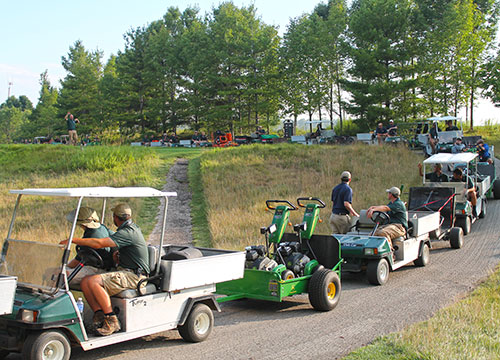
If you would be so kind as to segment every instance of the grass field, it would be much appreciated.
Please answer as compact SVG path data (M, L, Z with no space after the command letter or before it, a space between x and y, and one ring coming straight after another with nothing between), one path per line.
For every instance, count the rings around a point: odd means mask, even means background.
M8 192L9 189L59 187L114 186L150 186L161 189L164 183L165 175L169 167L177 157L192 157L198 155L199 150L177 149L159 149L127 147L87 147L82 149L78 147L45 145L0 145L0 228L6 235L16 197ZM70 224L65 220L64 215L76 206L76 200L65 198L37 198L29 196L22 200L13 238L28 240L38 240L46 242L56 242L68 236ZM153 200L123 199L131 204L135 219L146 235L152 230L157 211L158 202ZM100 208L100 202L88 201L85 205ZM104 223L111 226L110 211ZM107 202L110 206L118 200Z
M320 212L323 222L318 225L317 234L328 234L330 230L328 222L331 210L330 196L332 188L340 182L340 173L345 170L351 171L353 178L351 185L354 192L353 206L358 211L371 205L386 204L388 200L385 190L390 187L404 185L405 190L419 182L417 163L422 160L421 156L403 147L384 147L359 145L351 146L307 146L283 144L274 146L254 145L239 148L215 150L201 154L200 163L204 193L207 205L207 219L214 247L241 249L250 244L263 243L263 238L259 233L260 227L270 225L273 214L265 211L265 200L270 199L285 199L295 204L298 197L305 196L320 197L328 206ZM301 221L304 210L292 211L292 224Z

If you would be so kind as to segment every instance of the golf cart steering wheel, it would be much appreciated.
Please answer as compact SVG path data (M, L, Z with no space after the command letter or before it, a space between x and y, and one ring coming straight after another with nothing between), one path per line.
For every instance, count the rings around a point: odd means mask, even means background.
M384 225L388 223L389 223L390 219L389 215L387 213L380 211L375 211L372 213L371 220L375 223L380 225Z
M82 246L78 245L76 248L77 252L77 254L80 258L82 263L85 265L93 266L99 268L104 268L104 262L100 254L94 249L90 247L86 246Z

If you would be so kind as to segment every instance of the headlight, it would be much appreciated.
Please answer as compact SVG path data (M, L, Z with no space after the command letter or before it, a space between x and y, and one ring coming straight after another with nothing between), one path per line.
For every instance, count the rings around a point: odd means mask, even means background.
M29 310L25 309L20 309L20 310L17 316L17 319L26 322L36 322L37 320L38 315L38 311Z
M364 251L364 255L377 255L378 253L378 249L376 248L365 248Z

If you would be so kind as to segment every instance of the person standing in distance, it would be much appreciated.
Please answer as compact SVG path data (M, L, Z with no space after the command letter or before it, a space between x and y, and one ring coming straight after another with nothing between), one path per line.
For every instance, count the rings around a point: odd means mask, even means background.
M76 130L76 123L79 123L79 120L74 118L74 115L72 114L68 111L65 117L65 119L67 123L67 127L69 136L70 144L73 145L77 145L78 139L77 133Z
M359 216L352 206L352 190L350 186L351 176L350 172L344 171L341 175L341 183L334 187L332 191L331 199L333 203L332 213L329 221L334 234L344 234L348 232L351 221L351 216Z

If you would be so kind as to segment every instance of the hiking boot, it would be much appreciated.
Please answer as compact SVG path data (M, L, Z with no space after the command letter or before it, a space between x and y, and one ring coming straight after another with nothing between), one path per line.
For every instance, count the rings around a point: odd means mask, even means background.
M102 327L104 321L105 315L103 311L101 310L99 310L94 313L92 321L94 329L98 329L98 328Z
M104 317L104 321L102 327L101 327L96 330L99 335L104 336L110 335L116 332L120 331L121 328L120 323L116 315L110 315Z

